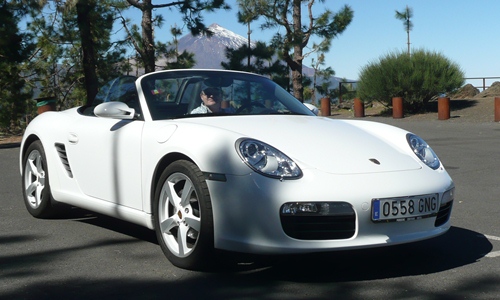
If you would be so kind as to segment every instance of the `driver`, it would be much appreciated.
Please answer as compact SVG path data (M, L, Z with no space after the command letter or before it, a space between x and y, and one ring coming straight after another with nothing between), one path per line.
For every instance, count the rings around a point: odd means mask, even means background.
M221 91L216 88L209 87L204 89L200 94L200 97L202 101L201 105L191 111L191 114L196 114L219 113L224 112L229 113L233 110L229 108L221 108L221 104L222 100Z

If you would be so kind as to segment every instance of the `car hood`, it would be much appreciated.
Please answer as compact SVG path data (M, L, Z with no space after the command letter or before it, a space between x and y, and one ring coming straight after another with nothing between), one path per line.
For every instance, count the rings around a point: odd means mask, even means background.
M294 160L302 169L313 168L321 170L325 172L339 174L351 174L389 172L420 169L422 167L410 151L405 138L406 132L387 125L363 121L346 121L327 118L306 116L236 116L232 117L206 117L189 119L188 123L195 123L233 132L240 136L256 139L266 143L276 148ZM373 130L367 130L371 124L380 127L375 134ZM387 130L388 136L384 136L384 130Z

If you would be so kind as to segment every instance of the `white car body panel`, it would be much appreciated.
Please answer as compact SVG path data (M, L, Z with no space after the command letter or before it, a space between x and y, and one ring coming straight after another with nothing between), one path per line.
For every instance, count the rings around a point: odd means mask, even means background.
M81 189L87 196L107 201L132 208L142 210L142 203L137 199L141 199L141 183L139 179L141 172L141 138L144 122L137 122L126 120L119 121L111 119L96 118L95 123L89 124L78 122L69 130L79 138L77 142L69 143L66 149L69 157L78 157L82 159L71 161L74 176L78 179L78 183ZM88 174L90 170L94 175Z
M25 151L29 142L39 138L45 149L52 195L55 200L133 222L153 229L152 202L160 162L181 156L190 160L203 172L210 174L222 174L226 181L207 179L213 208L215 248L254 253L293 253L369 247L416 241L440 235L449 229L450 221L435 227L435 217L403 222L374 223L371 219L371 199L420 195L437 193L441 202L444 193L455 186L442 165L436 170L429 168L413 154L406 140L407 131L383 124L364 121L347 121L304 115L231 116L184 118L153 121L148 109L143 109L142 120L124 120L84 116L75 109L43 113L30 123L23 138L21 152ZM280 207L287 202L348 202L356 214L355 234L348 239L330 240L302 240L290 237L283 230L280 218ZM236 141L242 138L252 138L273 146L295 161L304 174L299 179L281 180L256 173L243 162L236 149ZM68 175L54 146L58 143L64 144L73 176ZM148 106L138 79L137 87L141 107Z

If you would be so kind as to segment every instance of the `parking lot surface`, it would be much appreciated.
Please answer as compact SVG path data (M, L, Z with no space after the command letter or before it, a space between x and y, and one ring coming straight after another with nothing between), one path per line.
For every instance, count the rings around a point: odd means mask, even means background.
M32 218L25 209L22 198L18 159L19 149L16 145L0 146L0 290L0 299L87 299L95 297L113 299L201 298L206 299L456 299L500 299L500 123L464 123L433 120L416 121L377 117L365 119L396 125L422 136L436 151L456 184L456 193L452 216L452 228L448 233L433 239L416 243L385 248L268 258L255 263L247 259L229 268L225 266L211 272L195 272L179 269L171 265L163 255L151 230L79 209L72 209L69 215L59 219L43 220Z

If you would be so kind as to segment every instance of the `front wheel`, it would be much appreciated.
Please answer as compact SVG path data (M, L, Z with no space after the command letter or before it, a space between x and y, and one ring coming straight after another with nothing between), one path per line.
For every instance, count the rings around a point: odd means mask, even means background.
M47 218L53 216L56 212L53 206L49 182L49 177L45 153L42 145L40 141L35 141L29 146L23 159L23 168L22 181L23 195L26 208L31 215L38 218Z
M176 266L187 269L202 269L209 266L213 261L214 246L213 219L209 191L203 174L195 164L184 159L173 163L164 170L161 176L156 189L153 209L156 234L160 245L167 258Z

